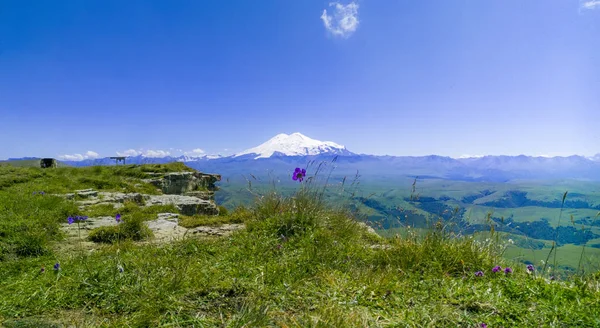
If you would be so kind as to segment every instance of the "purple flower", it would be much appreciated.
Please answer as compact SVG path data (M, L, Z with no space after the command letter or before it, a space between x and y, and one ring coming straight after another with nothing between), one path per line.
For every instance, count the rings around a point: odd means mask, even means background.
M115 217L117 223L119 223L121 220L121 215L119 214L118 213Z
M514 272L513 271L510 267L506 267L504 271L506 274L510 274Z
M44 191L40 191L39 193L40 195L44 195L46 193Z
M484 273L483 271L477 271L476 273L475 271L475 276L480 277L481 277L485 274Z
M502 270L501 266L496 266L492 269L492 273L493 271L494 273L498 272Z
M60 268L60 264L58 263L56 263L53 267L55 271L58 271Z
M45 267L42 265L40 272L40 273L44 273L45 271Z
M531 264L527 265L527 270L528 272L532 272L535 271L535 267Z
M73 216L75 217L69 216L68 219L68 223L71 224L75 223L76 222L84 221L88 219L88 216Z
M118 265L117 268L120 273L123 273L124 272L124 268L120 265Z
M292 177L294 181L299 180L297 181L302 182L304 178L306 175L306 170L304 169L296 168L293 174L293 177Z
M487 328L487 324L485 323L481 323L480 326L482 328Z

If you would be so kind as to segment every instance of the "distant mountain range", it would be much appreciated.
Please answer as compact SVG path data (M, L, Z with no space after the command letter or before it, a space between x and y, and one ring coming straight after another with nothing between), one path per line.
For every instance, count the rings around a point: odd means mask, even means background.
M299 133L294 133L290 135L279 134L262 144L231 156L207 155L199 157L182 156L148 157L142 155L126 158L126 164L147 164L166 163L175 161L184 162L189 166L202 171L219 173L225 176L238 176L244 173L262 174L268 171L275 174L284 173L298 166L305 166L308 162L331 161L336 156L336 174L352 174L358 170L362 176L427 176L433 178L441 178L471 181L508 181L518 179L580 179L600 181L600 154L593 157L574 156L562 157L503 156L489 156L466 158L454 158L434 155L426 156L379 156L353 153L337 143L312 139ZM75 167L98 165L115 165L115 160L106 158L62 162Z

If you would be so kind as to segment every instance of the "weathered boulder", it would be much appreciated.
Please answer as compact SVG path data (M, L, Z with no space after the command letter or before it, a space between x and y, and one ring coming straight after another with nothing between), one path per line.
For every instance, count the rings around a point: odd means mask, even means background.
M158 219L147 222L147 226L151 229L154 235L154 239L160 242L162 241L166 242L171 240L183 238L187 234L188 229L178 225L178 221L167 220L162 218L158 218Z
M146 206L157 205L174 205L177 207L181 214L191 216L198 214L207 215L217 215L219 211L215 203L211 201L203 200L196 197L177 195L148 195L145 203Z
M196 191L214 191L218 188L215 185L216 182L221 180L221 176L214 174L207 174L199 172L172 172L170 173L153 173L157 178L145 179L144 181L153 185L160 189L165 194L170 194L183 195L189 192Z

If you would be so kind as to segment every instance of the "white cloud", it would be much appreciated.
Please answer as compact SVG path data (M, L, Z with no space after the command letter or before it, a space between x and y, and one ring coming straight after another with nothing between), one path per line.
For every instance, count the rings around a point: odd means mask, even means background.
M165 157L170 155L171 153L169 151L161 150L142 150L144 149L137 150L133 149L129 149L121 152L116 152L118 156L122 156L125 157L129 156L133 157L141 155L145 157Z
M159 150L147 150L143 152L142 155L146 157L165 157L170 155L170 153L169 151Z
M597 8L600 8L600 0L591 0L587 1L582 1L580 7L580 8L585 9L589 9L589 10Z
M136 156L141 155L141 152L139 152L133 149L129 149L122 152L116 152L118 156L124 156L122 157L131 156Z
M328 5L334 7L332 15L328 15L327 11L325 8L320 18L323 22L325 27L332 35L347 38L355 32L359 24L358 15L358 4L354 2L344 5L338 2L333 2Z
M199 148L197 148L190 151L188 151L184 152L185 155L190 156L199 156L204 154L205 152L205 151Z
M87 159L94 159L99 157L99 154L93 151L88 151L84 154L78 154L80 153L72 154L68 154L57 156L59 160L76 161L81 161Z

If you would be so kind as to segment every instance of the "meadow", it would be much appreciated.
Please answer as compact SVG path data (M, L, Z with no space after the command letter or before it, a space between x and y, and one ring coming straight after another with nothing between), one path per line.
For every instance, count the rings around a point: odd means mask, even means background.
M409 227L428 231L431 225L441 217L445 223L456 226L455 230L470 234L485 236L491 228L503 231L506 240L518 241L508 248L504 255L508 258L527 264L536 263L545 258L542 254L557 251L561 267L568 271L584 270L595 271L600 269L600 183L578 180L518 180L507 182L476 182L413 176L373 174L359 175L353 187L341 190L341 180L352 181L357 176L336 174L334 169L326 174L328 187L324 197L334 203L342 199L346 200L351 208L355 209L358 216L376 229L379 234L389 237L404 231ZM254 202L253 191L265 193L275 189L283 195L293 195L295 187L282 175L267 175L260 172L249 171L242 175L232 176L222 182L217 197L218 202L231 209L241 205L248 206ZM557 246L552 250L552 243L557 237ZM568 192L563 205L561 199ZM326 179L321 177L323 184Z
M246 228L226 237L194 238L188 237L168 243L155 243L150 235L139 241L129 235L97 244L92 250L81 246L83 241L67 238L60 227L71 217L111 215L132 227L144 227L136 223L153 219L156 213L172 209L145 207L130 202L120 209L100 208L81 210L74 201L57 195L88 188L104 191L158 193L156 189L140 180L155 172L190 170L180 163L161 165L48 169L0 167L0 325L7 327L328 327L513 327L521 326L600 327L600 274L596 271L577 272L558 278L555 265L528 265L505 257L511 248L505 233L492 230L481 236L465 236L446 229L444 221L437 217L428 228L411 229L409 225L385 238L371 232L358 222L364 218L364 209L355 203L359 188L356 181L331 181L326 174L316 178L314 171L291 180L293 166L287 178L291 183L284 192L277 188L260 190L248 186L251 202L243 206L234 206L218 217L189 219L187 223L216 225L231 222L243 222ZM234 198L223 182L224 196Z

